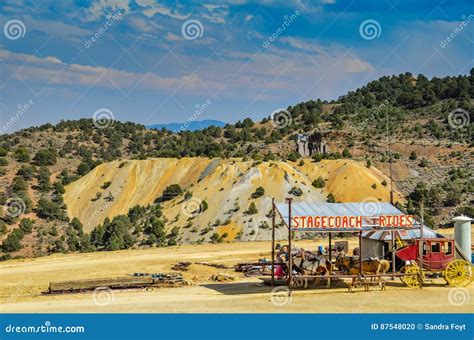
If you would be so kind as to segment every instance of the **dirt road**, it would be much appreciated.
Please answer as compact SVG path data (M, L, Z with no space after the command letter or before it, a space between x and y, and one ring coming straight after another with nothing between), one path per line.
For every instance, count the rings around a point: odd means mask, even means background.
M472 311L474 306L474 285L456 290L444 285L440 279L438 285L426 287L420 290L412 290L401 285L398 279L388 282L386 292L373 287L369 292L348 293L345 286L329 289L295 290L290 299L284 294L279 295L271 294L271 288L262 285L258 279L245 277L228 269L219 269L195 264L183 275L192 285L173 288L159 288L152 291L137 290L55 295L41 295L52 281L121 276L135 272L170 272L172 265L179 261L203 261L232 265L239 262L253 261L263 257L269 257L269 242L212 244L111 252L59 255L34 259L6 261L0 265L0 297L2 312L88 312L148 312L171 313L206 312L220 313L291 312L329 312L364 313L393 312L441 312L456 313ZM217 283L209 279L212 274L221 272L234 275L236 281L225 283ZM313 249L316 243L299 241L297 245Z

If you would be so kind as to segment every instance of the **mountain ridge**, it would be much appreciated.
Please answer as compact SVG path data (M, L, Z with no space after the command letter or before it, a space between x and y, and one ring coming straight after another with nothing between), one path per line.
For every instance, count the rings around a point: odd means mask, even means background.
M227 123L221 121L215 120L195 120L189 122L189 121L178 123L180 122L165 123L153 124L144 126L148 129L156 129L158 130L164 128L175 133L182 131L195 131L204 129L213 126L220 127L224 127Z

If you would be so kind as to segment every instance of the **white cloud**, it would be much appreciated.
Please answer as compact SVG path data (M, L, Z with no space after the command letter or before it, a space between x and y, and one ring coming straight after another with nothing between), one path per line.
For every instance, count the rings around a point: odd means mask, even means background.
M183 40L183 37L181 36L176 35L172 33L168 32L165 37L166 40L169 41L178 41Z
M178 87L192 91L194 90L199 92L203 90L202 81L197 75L187 75L176 77L163 77L153 72L139 73L132 72L98 66L92 66L77 64L68 64L55 57L49 57L41 58L33 55L21 54L4 50L0 52L0 57L3 61L3 75L8 79L13 79L20 80L32 83L37 83L42 86L48 84L79 86L89 86L111 88L116 88L117 86L124 91L137 87L140 89L156 89L172 91ZM210 88L220 88L219 84L208 80L205 85Z
M187 19L191 14L181 14L176 10L172 10L160 4L156 1L152 0L135 0L136 4L142 8L142 13L146 16L150 18L156 15L156 14L160 14L166 16L176 19L181 20Z
M37 19L30 16L24 16L22 20L26 27L27 32L31 32L35 30L44 33L49 36L68 38L73 37L82 37L90 35L91 31L82 28L77 26L65 23L59 20L49 20ZM0 22L5 22L11 19L0 14Z
M120 11L124 15L130 12L129 0L99 0L92 3L90 7L87 8L86 13L84 17L84 21L95 21L103 16L104 16L108 19L113 15Z

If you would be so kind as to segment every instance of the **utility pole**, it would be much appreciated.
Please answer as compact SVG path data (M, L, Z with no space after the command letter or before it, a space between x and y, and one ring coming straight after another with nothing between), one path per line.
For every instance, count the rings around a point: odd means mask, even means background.
M390 202L393 206L394 202L394 197L393 182L392 161L391 151L390 142L389 120L388 109L388 105L386 105L386 111L385 109L386 115L386 134L387 140L388 156L389 166L390 186Z

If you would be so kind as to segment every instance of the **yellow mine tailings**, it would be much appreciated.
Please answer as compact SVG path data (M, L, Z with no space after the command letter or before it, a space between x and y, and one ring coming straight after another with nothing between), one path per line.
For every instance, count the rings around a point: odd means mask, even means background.
M193 194L193 199L185 203L182 196L163 204L163 214L168 219L167 228L177 226L181 228L180 237L182 242L189 242L207 238L214 232L227 235L227 241L238 237L242 240L268 239L270 231L265 225L268 221L267 215L271 208L271 196L282 202L292 187L297 187L303 190L303 195L295 198L295 201L325 202L328 193L332 193L339 202L361 201L368 198L383 201L389 201L389 185L383 186L382 181L389 183L389 179L373 167L369 169L359 162L348 160L324 160L316 164L308 159L303 166L290 162L273 161L259 163L237 159L184 158L180 159L159 158L157 159L119 161L101 164L84 177L68 185L64 197L70 217L78 217L84 225L86 231L89 231L107 217L111 218L120 214L126 214L130 208L138 204L145 206L154 202L168 185L176 183ZM208 203L209 209L199 214L193 214L196 203L203 200ZM315 189L310 183L321 176L326 180L326 186L322 189ZM254 199L250 196L259 185L265 189L265 196ZM251 202L255 203L258 213L251 215L245 214ZM101 186L108 181L112 182L108 188L102 190ZM206 228L214 230L201 235L200 230ZM402 201L401 195L396 194L396 200ZM114 200L105 199L111 195ZM97 192L101 197L96 199Z

